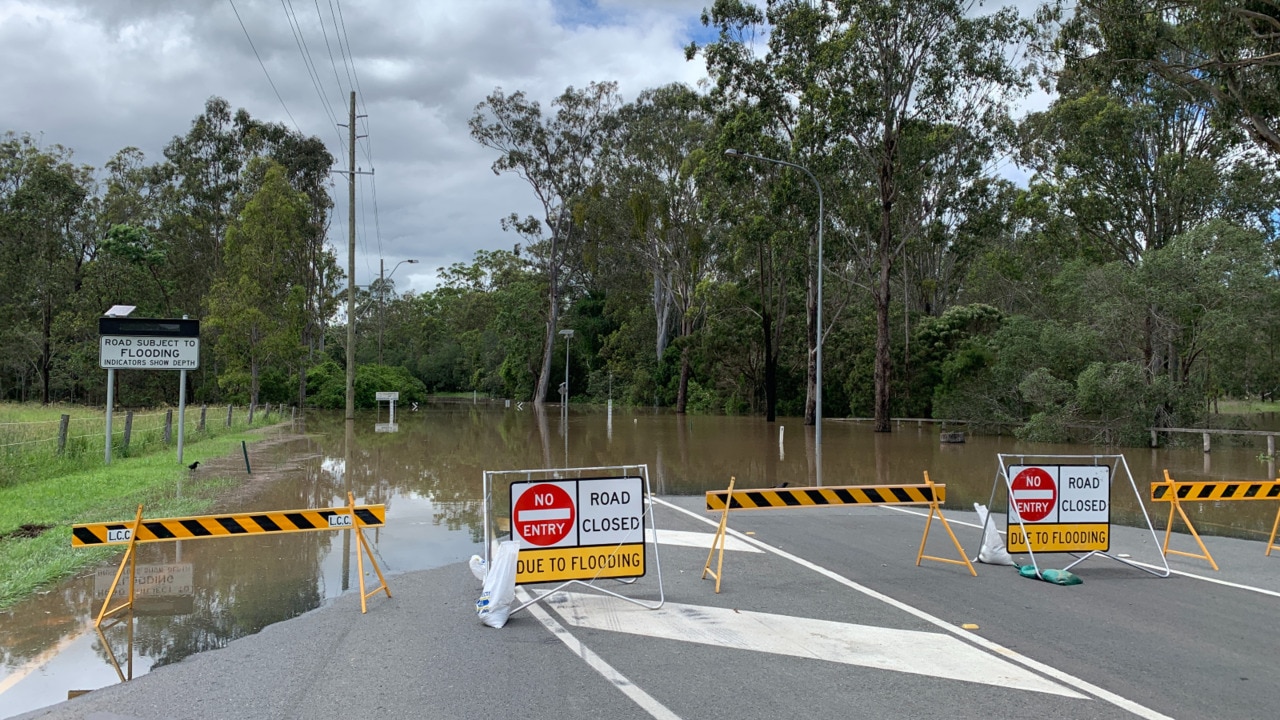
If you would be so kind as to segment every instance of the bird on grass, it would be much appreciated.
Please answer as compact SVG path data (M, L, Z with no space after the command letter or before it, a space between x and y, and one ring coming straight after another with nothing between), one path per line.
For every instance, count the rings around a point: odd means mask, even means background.
M196 470L200 463L199 461L195 461L187 466L189 470L193 470L192 471Z

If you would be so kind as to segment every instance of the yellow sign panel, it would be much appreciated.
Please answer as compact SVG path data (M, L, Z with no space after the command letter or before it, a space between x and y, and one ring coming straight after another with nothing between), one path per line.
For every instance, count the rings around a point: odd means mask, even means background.
M519 552L517 566L516 583L520 584L567 581L572 580L592 580L598 578L625 578L640 577L645 574L645 548L643 543L617 545L534 549L522 548Z
M1011 524L1008 530L1007 547L1010 552L1028 552L1028 536L1030 540L1030 552L1081 552L1098 551L1105 552L1109 550L1109 523L1039 524L1027 523L1026 528L1027 537L1024 537L1022 527L1016 524Z

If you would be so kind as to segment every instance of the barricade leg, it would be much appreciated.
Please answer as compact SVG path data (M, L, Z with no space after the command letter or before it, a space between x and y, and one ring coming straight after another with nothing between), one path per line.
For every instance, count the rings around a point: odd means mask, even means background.
M126 608L132 609L133 605L136 580L136 548L138 536L142 520L143 506L139 505L127 549L107 594L103 601L102 607L94 623L94 628L100 628L104 618ZM108 610L109 605L123 573L127 563L130 570L128 600L124 603Z
M727 519L733 499L733 490L736 478L731 477L727 493L726 503L700 579L705 579L709 573L716 580L715 593L719 594L722 574L723 558L727 532ZM719 553L715 572L711 570L712 557L716 555L718 549Z
M917 557L916 565L920 567L922 559L927 559L950 564L965 565L974 577L978 576L976 571L942 513L938 503L936 491L932 491L929 495L932 499L929 506L930 509ZM932 520L935 513L950 537L960 556L960 560L923 555L927 541ZM933 484L929 477L928 472L924 471L925 483L933 490Z
M348 492L348 497L353 529L356 534L358 543L357 554L358 573L360 580L361 606L362 614L367 613L367 599L380 591L385 591L387 598L392 597L389 589L373 554L371 547L363 534L363 528L357 516L353 493ZM380 581L380 586L366 593L363 566L363 558L366 553Z
M1278 510L1269 539L1265 555L1269 557L1271 555L1271 551L1275 545L1275 540L1277 533L1277 529L1280 528L1280 510Z
M1171 505L1164 543L1162 550L1166 556L1171 554L1198 559L1205 559L1216 572L1220 569L1210 554L1195 528L1179 503L1176 493L1173 493L1170 501ZM1175 510L1186 525L1195 541L1201 550L1203 554L1196 554L1168 548L1173 524L1173 519Z

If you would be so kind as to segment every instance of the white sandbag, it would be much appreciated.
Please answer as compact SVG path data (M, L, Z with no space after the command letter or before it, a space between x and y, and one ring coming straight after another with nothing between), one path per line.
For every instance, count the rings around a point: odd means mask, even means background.
M487 565L485 560L478 555L472 555L469 561L469 566L476 579L482 583L485 581L487 572Z
M519 547L519 543L514 540L500 543L492 565L487 572L481 597L476 603L476 612L484 624L491 627L500 628L504 626L510 614L511 606L515 599L515 580Z
M975 503L974 507L980 523L985 527L982 544L977 560L982 563L1012 566L1016 564L1008 552L1004 543L996 527L994 519L988 522L988 512L985 506Z

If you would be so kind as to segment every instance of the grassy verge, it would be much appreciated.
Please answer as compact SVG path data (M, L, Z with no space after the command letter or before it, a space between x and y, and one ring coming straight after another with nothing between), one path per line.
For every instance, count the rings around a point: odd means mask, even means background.
M200 514L210 509L221 492L234 485L236 481L202 478L196 483L189 482L186 469L176 465L172 452L166 451L151 456L116 459L111 465L80 469L15 486L0 488L0 611L12 606L34 591L120 552L119 548L71 548L70 526L75 523L126 520L134 518L138 504L145 504L147 517L167 517ZM241 432L203 440L184 449L184 461L200 461L232 454L244 439L254 443L261 435ZM35 537L25 537L24 526L45 526Z
M1280 412L1280 402L1276 402L1256 400L1219 400L1218 405L1218 411L1223 414L1256 414Z

